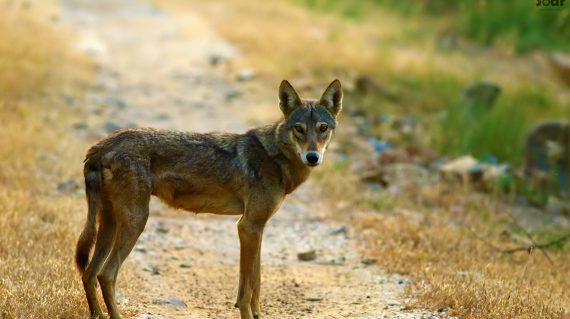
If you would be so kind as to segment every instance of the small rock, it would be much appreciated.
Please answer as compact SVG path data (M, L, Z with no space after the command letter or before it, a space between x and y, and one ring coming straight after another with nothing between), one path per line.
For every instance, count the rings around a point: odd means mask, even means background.
M240 92L236 90L232 90L228 92L227 92L225 96L226 101L230 101L238 98L242 96L241 92Z
M76 192L80 187L79 183L75 180L75 179L71 178L69 179L58 183L57 188L60 192L69 193Z
M126 101L121 98L116 97L112 96L108 96L105 100L105 104L116 107L120 109L125 109L128 105Z
M209 61L212 66L215 66L227 60L226 56L223 55L218 53L212 53L209 57Z
M490 110L501 91L500 87L494 83L486 82L481 82L474 84L466 89L463 98L463 104L470 109L473 115L477 115L482 112Z
M376 94L380 95L389 100L394 101L398 100L398 94L392 90L380 84L371 77L367 75L362 75L357 77L355 81L354 85L357 91L362 94Z
M438 309L437 312L440 313L444 313L448 311L448 308L446 307L442 307Z
M364 173L362 177L362 180L369 183L378 183L385 187L390 187L394 189L423 186L431 184L433 180L432 176L429 171L421 166L415 164L401 163L396 163L388 165L384 165Z
M238 73L237 78L238 81L248 81L254 78L256 74L254 70L252 69L246 69L242 70Z
M570 200L564 200L551 196L547 199L545 210L552 214L562 215L570 217Z
M477 175L476 170L472 172L471 171L478 163L477 159L476 159L470 155L466 155L455 159L448 162L442 165L439 169L440 173L444 178L453 179L458 179L465 183L475 181Z
M107 133L111 133L118 130L122 128L123 127L114 122L110 121L109 121L104 124L104 129Z
M340 256L340 257L327 260L322 260L317 262L317 264L322 265L333 266L337 266L344 265L346 261L346 257L344 256Z
M135 251L145 253L147 252L147 249L142 245L138 245L135 247Z
M313 301L311 302L322 301L323 299L323 297L319 296L311 296L304 298L308 301Z
M191 265L189 264L183 263L179 265L180 268L184 268L188 269L186 268L191 268Z
M143 270L149 272L153 275L160 275L160 272L157 266L151 265L149 265L145 267L144 266Z
M369 143L373 148L376 153L381 153L388 150L392 148L392 145L384 141L377 139L373 137L370 137L368 140Z
M166 120L170 119L170 115L166 113L159 113L156 117L157 120Z
M156 232L161 234L165 234L169 232L169 229L165 226L163 224L159 224L156 229Z
M525 174L533 180L533 184L538 185L540 189L551 189L554 184L559 192L570 194L570 123L563 120L545 122L538 124L528 133L526 138L525 159ZM551 180L553 175L557 176L557 180Z
M377 263L377 259L369 258L365 258L361 260L361 263L365 265L372 265Z
M570 56L559 52L554 52L549 57L549 61L551 65L554 70L563 81L568 85L570 85Z
M356 78L355 83L355 87L358 92L366 94L369 93L373 93L379 90L380 89L380 85L371 77L367 75L361 75Z
M332 230L330 234L333 235L338 235L343 234L341 235L346 235L348 234L348 230L346 226L342 226L337 228L333 230Z
M73 124L73 128L79 130L83 130L88 128L88 124L85 122L78 122Z
M405 278L400 278L402 279L399 279L395 282L399 285L405 285L410 283L410 280Z
M315 250L308 250L310 251L302 252L297 254L298 260L303 261L311 261L316 259L317 255Z
M61 98L64 103L69 106L74 106L78 103L76 103L76 99L74 97L67 95L62 95Z
M157 298L153 300L153 303L157 304L161 304L173 306L177 308L187 308L187 304L185 302L178 298L174 297L168 297L166 298Z

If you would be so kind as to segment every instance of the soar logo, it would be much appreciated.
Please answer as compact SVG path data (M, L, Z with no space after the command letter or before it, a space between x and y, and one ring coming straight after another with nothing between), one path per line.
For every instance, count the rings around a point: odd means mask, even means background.
M565 0L536 0L536 6L539 7L560 7L564 6L564 4Z

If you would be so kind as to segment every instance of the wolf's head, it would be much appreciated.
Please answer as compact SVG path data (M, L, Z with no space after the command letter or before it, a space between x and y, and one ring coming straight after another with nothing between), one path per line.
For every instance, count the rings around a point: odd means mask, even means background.
M323 93L322 97L318 100L301 99L289 82L285 80L281 83L279 90L279 104L285 118L284 125L288 133L289 142L294 146L296 151L303 163L311 167L316 166L322 163L326 149L334 133L336 126L336 118L342 108L342 99L343 95L341 85L339 80L334 80Z

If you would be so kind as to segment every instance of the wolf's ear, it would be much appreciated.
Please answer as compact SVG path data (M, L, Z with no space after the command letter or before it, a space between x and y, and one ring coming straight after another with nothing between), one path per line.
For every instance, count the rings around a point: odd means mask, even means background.
M279 106L281 110L286 117L291 114L293 110L301 105L301 100L295 90L292 86L287 80L283 80L280 85L279 90Z
M342 109L342 104L343 94L341 84L339 80L335 79L327 88L323 94L320 100L320 104L326 107L331 114L336 117Z

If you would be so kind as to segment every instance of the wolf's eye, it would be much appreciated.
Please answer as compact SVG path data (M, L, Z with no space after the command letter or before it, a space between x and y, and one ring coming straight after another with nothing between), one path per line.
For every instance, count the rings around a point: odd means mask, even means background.
M328 129L328 125L326 124L321 124L319 128L320 132L324 132L323 133L327 131Z
M304 132L304 129L302 125L300 124L296 124L294 127L295 131L296 131L301 134L305 133Z

